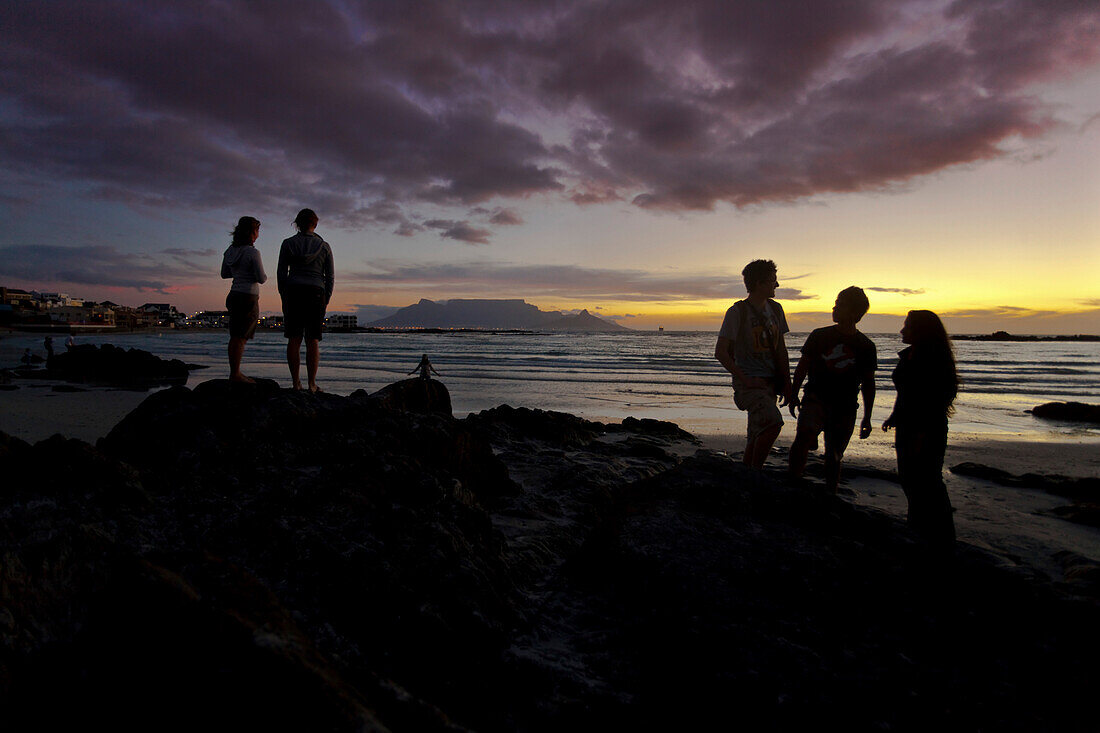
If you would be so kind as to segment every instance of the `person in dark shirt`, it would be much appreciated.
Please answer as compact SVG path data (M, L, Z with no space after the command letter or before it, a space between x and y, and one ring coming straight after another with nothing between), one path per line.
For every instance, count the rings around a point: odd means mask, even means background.
M877 352L873 342L855 327L870 306L863 289L852 286L838 293L832 313L834 325L814 330L806 340L794 375L792 397L789 407L791 415L799 408L796 436L789 452L789 474L795 478L802 478L809 451L817 448L817 437L824 432L826 486L833 493L837 491L841 462L853 431L858 404L856 397L861 391L863 402L863 416L860 427L860 439L866 439L872 432L871 417L875 396L874 374L877 367ZM798 391L807 375L808 379L803 399L799 400Z
M953 512L942 475L947 442L948 418L958 391L959 381L951 343L942 322L935 313L925 310L909 311L901 332L902 341L909 346L899 353L898 363L892 375L896 390L896 400L892 413L882 424L884 432L894 427L899 479L908 502L908 524L915 531L934 541L952 544L955 538Z

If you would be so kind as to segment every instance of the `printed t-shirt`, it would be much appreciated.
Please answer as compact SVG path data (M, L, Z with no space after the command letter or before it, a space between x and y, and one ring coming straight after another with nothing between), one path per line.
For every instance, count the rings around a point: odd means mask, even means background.
M770 378L777 374L773 356L773 347L789 330L782 307L776 301L768 299L762 308L755 308L746 301L739 301L728 309L719 333L720 337L730 340L734 344L733 355L738 367L748 376Z
M856 398L863 377L877 368L877 350L872 341L862 333L844 334L835 325L813 330L802 347L802 353L809 358L809 373L806 392L814 394L827 405L855 408Z

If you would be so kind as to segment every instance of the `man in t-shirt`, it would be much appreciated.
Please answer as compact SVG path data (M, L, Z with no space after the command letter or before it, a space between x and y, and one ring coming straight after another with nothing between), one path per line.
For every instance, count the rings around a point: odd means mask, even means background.
M789 470L792 477L800 479L805 468L808 452L817 447L817 438L823 431L825 448L825 478L827 488L835 494L839 480L841 461L853 431L858 404L856 398L857 392L862 392L863 416L860 427L860 439L866 439L872 431L871 416L875 395L874 373L877 367L877 349L870 339L856 329L856 325L869 308L869 301L863 290L857 287L850 287L838 293L832 313L834 325L814 330L806 340L794 375L793 392L789 407L792 417L800 404L796 436L789 453ZM801 404L798 398L799 388L807 374L809 378Z
M742 274L748 297L728 308L717 341L714 355L732 375L735 405L748 413L748 430L743 462L753 468L762 468L783 424L782 415L776 404L776 396L781 395L783 399L779 406L786 405L792 395L788 353L782 336L789 331L782 307L773 299L778 286L776 264L769 260L754 260L743 269Z

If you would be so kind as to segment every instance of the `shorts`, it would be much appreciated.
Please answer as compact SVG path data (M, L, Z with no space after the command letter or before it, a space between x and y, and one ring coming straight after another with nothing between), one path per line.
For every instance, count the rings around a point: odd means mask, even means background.
M775 392L770 382L765 387L745 387L736 376L733 380L735 405L740 409L748 412L748 426L747 435L750 442L762 433L771 428L781 427L784 423L781 413L777 405Z
M308 340L321 340L326 308L324 289L314 286L292 285L285 292L282 300L284 319L284 336L289 339L304 337Z
M797 424L798 433L807 436L812 436L815 443L818 435L824 432L825 450L839 460L848 446L854 428L856 416L856 406L854 402L850 408L836 405L828 405L813 393L806 393L802 402Z
M259 317L258 294L253 294L237 291L230 291L225 302L229 315L229 329L231 338L252 339L254 335Z

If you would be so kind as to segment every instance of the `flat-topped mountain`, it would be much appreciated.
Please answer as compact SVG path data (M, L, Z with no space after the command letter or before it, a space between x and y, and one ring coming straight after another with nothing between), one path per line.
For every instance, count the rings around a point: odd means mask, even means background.
M586 310L569 317L558 311L541 311L538 307L519 299L454 299L442 302L421 299L418 303L400 309L397 313L368 323L367 327L394 328L462 328L521 329L567 331L608 331L629 330L624 327L591 314Z

